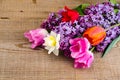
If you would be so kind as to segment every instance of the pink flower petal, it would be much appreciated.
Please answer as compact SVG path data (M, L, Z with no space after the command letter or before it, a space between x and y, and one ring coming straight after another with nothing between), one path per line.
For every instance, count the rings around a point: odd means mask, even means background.
M74 38L76 39L72 39L71 38L70 43L72 46L70 48L72 58L77 58L81 56L83 56L85 51L89 51L88 50L90 46L90 45L89 41L85 38Z
M33 40L31 34L29 32L25 32L24 35L29 41L29 42L33 42Z
M92 53L91 54L91 55L87 62L88 63L88 67L87 65L88 69L91 65L94 59L94 57Z
M85 51L87 52L83 53L84 55L80 57L75 59L74 66L76 68L89 68L91 65L94 59L94 58L93 54L89 51Z
M78 42L77 44L70 47L70 51L73 52L79 52L80 50L80 44Z
M70 39L69 43L72 45L78 44L76 43L82 39L80 38L76 38L74 39Z
M27 32L24 33L24 36L30 41L28 42L32 42L31 48L34 48L43 44L44 40L43 39L46 35L47 37L47 31L44 29L42 29L38 28L40 29L31 30Z
M81 48L81 52L82 50L83 52L89 49L90 48L90 44L86 38L81 38L80 43L81 46L82 44Z
M81 47L79 43L70 47L71 55L72 58L77 58L84 55L83 53L82 55L82 52L80 47Z

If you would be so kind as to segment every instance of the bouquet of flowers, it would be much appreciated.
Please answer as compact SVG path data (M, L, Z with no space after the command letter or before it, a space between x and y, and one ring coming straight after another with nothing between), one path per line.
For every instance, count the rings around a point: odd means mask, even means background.
M94 59L94 56L93 51L101 52L102 54L102 58L120 39L120 4L119 4L114 0L109 0L108 2L104 2L99 4L94 5L86 4L82 4L79 6L73 9L69 9L66 5L64 8L65 9L60 10L56 13L51 13L48 18L44 21L38 29L28 31L24 33L24 35L32 44L31 48L41 47L47 50L48 50L48 54L52 53L52 52L57 56L60 54L64 54L66 57L71 58L74 60L74 67L77 68L89 68L91 65Z

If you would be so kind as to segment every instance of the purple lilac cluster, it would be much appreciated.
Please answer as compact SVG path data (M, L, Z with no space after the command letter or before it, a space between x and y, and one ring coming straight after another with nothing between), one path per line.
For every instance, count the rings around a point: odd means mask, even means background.
M59 26L56 26L55 30L53 31L55 32L59 34L60 34L61 37L59 38L61 38L60 43L60 49L62 50L66 50L68 47L69 43L68 43L71 38L72 38L77 34L76 31L75 27L71 26L71 23L67 22L61 22Z
M47 29L48 31L52 31L51 30L61 35L60 40L60 50L61 50L66 54L64 55L69 56L70 50L69 49L70 45L69 44L69 40L75 36L77 34L76 31L75 27L72 26L73 24L69 22L61 22L61 14L60 16L61 12L60 14L61 10L58 14L52 13L50 14L48 19L42 23L41 27Z
M117 37L120 35L120 27L116 27L112 29L111 29L106 32L106 37L103 42L102 42L98 45L96 46L96 50L100 52L103 52L108 45L110 43Z
M120 23L120 10L119 10L116 16L117 22Z
M61 15L59 14L51 13L48 18L47 20L42 23L41 27L47 29L49 31L54 30L56 27L57 26L61 23Z
M90 17L92 18L92 22L95 23L97 24L95 25L99 25L105 28L107 28L111 26L112 25L116 24L117 18L116 19L116 14L114 12L114 7L110 2L106 2L102 4L98 4L94 6L91 6L86 9L84 10L86 11L84 11L86 15L92 15Z
M95 18L93 21L93 23L97 23L96 24L101 26L105 28L105 29L110 27L111 26L119 23L120 21L120 10L117 14L114 12L114 8L117 7L119 9L120 9L120 5L116 4L118 5L114 5L109 2L106 2L102 4L96 4L98 5L88 7L85 11L86 14L88 15L98 15L96 16L95 17L100 17L99 18L99 21L98 18ZM106 30L106 35L107 33L106 37L103 42L102 42L98 45L96 46L96 50L102 52L103 52L109 43L111 43L111 41L117 37L118 37L119 34L120 36L120 27L116 27L111 29L107 31ZM95 16L92 16L93 19L94 17Z
M87 8L86 8L84 12L86 13L84 14L104 14L112 12L114 9L113 10L113 5L109 2L105 2L101 4L92 5Z
M84 13L86 14L84 16L80 16L78 20L77 19L74 23L68 22L62 22L61 19L62 17L60 13L57 14L53 13L49 16L49 17L41 26L49 31L53 30L55 32L60 34L61 35L60 46L60 50L61 50L66 54L64 55L69 55L70 53L69 46L70 48L69 40L76 37L81 36L82 36L83 32L88 28L94 26L101 26L106 29L107 28L108 28L113 25L118 24L120 21L120 9L117 14L114 12L114 8L117 7L119 10L120 8L120 4L118 4L114 5L109 2L103 2L105 3L94 5L94 6L92 5L85 9ZM116 27L111 29L106 32L107 35L103 42L102 42L98 45L96 46L96 50L102 52L103 52L109 43L119 35L120 35L120 27Z
M58 27L57 25L54 31L53 29L53 31L61 35L60 38L60 50L62 50L64 52L65 56L69 57L70 56L70 52L69 47L70 47L69 40L73 38L78 35L77 30L75 26L76 26L75 23L74 21L74 23L68 22L61 22Z

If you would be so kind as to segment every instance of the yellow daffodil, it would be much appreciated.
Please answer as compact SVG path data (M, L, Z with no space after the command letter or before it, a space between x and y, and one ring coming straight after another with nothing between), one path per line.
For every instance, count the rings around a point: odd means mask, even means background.
M48 54L50 54L52 51L57 57L59 54L59 49L60 45L59 44L60 38L60 34L56 34L55 32L51 31L52 32L48 35L46 35L48 36L44 38L45 43L43 45L46 47L44 48L48 50Z

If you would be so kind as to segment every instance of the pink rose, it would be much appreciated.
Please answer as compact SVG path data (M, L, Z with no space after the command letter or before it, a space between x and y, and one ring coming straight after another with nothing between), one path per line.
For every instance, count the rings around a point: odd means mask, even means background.
M34 48L43 44L44 42L43 38L46 36L47 36L48 32L44 29L42 29L38 28L40 29L31 30L27 32L24 33L24 35L29 41L29 42L33 43L32 44L31 48Z
M90 67L92 62L93 62L94 58L93 54L90 50L89 52L90 45L89 41L85 38L74 38L76 39L71 39L70 42L71 46L70 49L71 53L71 57L75 59L74 66L76 68L89 68Z

